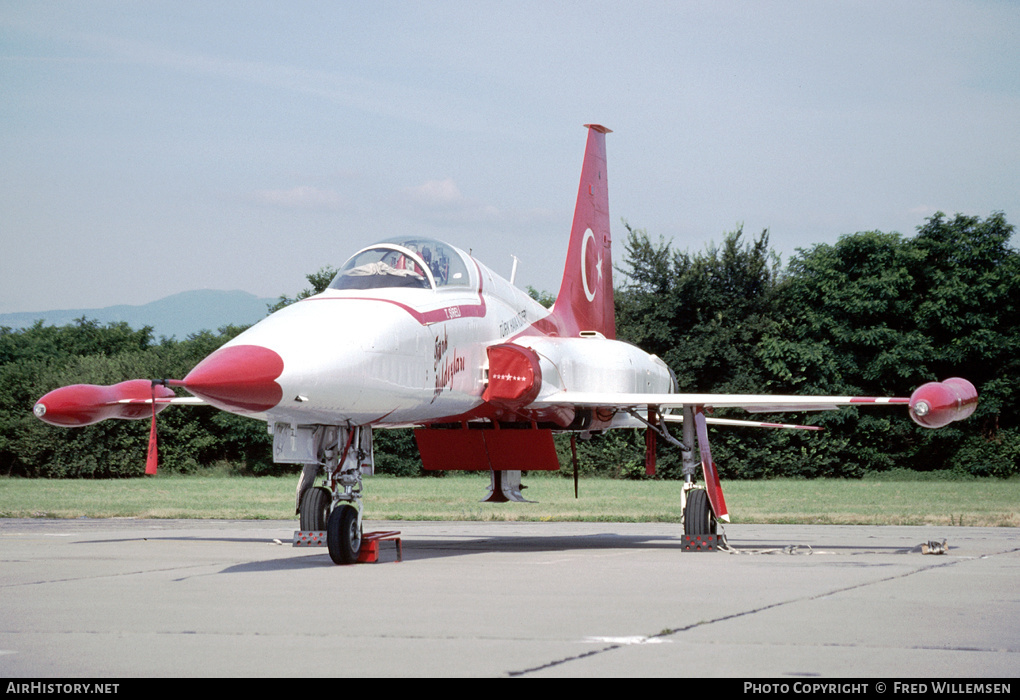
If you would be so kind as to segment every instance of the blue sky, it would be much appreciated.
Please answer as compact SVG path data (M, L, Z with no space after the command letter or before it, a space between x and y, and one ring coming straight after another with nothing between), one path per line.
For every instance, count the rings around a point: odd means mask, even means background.
M863 229L912 233L934 211L984 216L998 210L1020 225L1020 9L1006 1L854 2L485 2L20 2L0 0L0 312L138 304L189 289L242 289L265 297L299 292L306 275L378 239L409 233L438 237L472 251L495 271L509 275L513 254L522 260L517 283L555 292L559 282L588 121L607 125L610 204L619 264L624 220L695 252L741 224L753 235L768 227L773 247L783 255Z

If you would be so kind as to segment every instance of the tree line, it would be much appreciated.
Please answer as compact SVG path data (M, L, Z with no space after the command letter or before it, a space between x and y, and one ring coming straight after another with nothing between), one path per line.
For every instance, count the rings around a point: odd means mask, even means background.
M843 236L834 244L820 244L798 251L783 268L769 247L767 230L747 240L741 229L726 234L722 242L695 254L675 250L670 243L628 226L623 267L624 283L617 293L618 335L660 356L676 373L680 391L881 396L905 396L922 383L960 375L975 384L981 398L972 418L935 431L917 427L902 408L866 408L772 417L823 426L825 433L734 428L713 430L713 452L723 477L819 476L850 477L897 468L918 471L1006 477L1020 472L1017 375L1020 365L1020 255L1009 243L1014 229L1000 212L985 219L937 213L911 236L873 231Z
M749 238L739 228L703 250L691 254L628 224L616 292L618 336L660 356L676 373L679 391L731 393L800 393L839 395L905 395L924 382L962 375L974 383L982 397L972 418L934 431L915 427L902 408L870 408L772 417L825 427L825 432L724 428L712 430L713 453L723 478L802 477L858 477L870 472L903 469L940 474L1008 477L1020 471L1020 434L1015 377L1020 369L1020 253L1009 245L1013 229L999 212L985 219L937 213L911 237L874 231L857 233L799 251L784 266L769 246L767 230ZM234 326L194 334L182 340L153 337L152 328L133 329L123 323L104 324L84 318L64 327L0 328L0 475L99 478L140 475L145 461L149 421L107 421L81 429L56 429L33 418L33 402L53 388L75 383L111 384L131 378L183 377L200 360L244 329ZM243 474L270 474L293 469L271 463L271 441L264 423L206 408L170 409L159 413L161 471L188 473L219 465ZM637 478L644 476L642 434L618 430L577 443L581 473ZM408 475L422 473L410 431L376 431L377 472ZM658 477L679 479L679 454L659 442ZM312 286L292 299L282 295L274 309L324 289L335 270L324 268L306 277ZM562 465L570 465L569 441L559 441ZM532 290L535 297L550 302L548 295Z

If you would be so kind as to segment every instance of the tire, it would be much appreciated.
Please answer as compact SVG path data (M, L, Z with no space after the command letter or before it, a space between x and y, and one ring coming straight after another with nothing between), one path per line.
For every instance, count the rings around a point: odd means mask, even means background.
M717 522L712 513L706 489L697 488L688 492L684 517L684 533L688 535L701 535L716 534L717 528Z
M306 490L302 497L300 512L300 530L305 531L322 531L327 529L327 522L332 499L330 492L321 486Z
M327 544L330 556L333 562L339 565L352 564L357 561L360 550L362 534L358 521L358 512L356 508L342 503L330 513L326 527L327 537Z

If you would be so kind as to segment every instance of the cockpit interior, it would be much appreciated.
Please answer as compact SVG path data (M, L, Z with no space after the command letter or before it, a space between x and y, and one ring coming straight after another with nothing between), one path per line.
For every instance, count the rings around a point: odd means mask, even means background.
M468 286L470 282L467 264L458 250L437 240L424 238L398 238L384 241L359 251L346 262L329 287L338 290L354 289L358 290L401 287L431 289L437 289L452 286Z

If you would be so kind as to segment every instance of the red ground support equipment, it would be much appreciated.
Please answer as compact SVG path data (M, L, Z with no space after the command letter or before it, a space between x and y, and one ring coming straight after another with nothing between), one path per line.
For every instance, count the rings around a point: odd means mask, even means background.
M694 552L701 551L717 551L725 545L725 536L721 534L689 535L682 535L682 551L690 551Z
M326 546L326 531L294 531L293 546L295 547L304 546Z
M379 547L380 541L394 541L396 545L396 562L402 562L402 545L399 531L377 531L379 532L364 533L358 558L358 563L378 563Z

